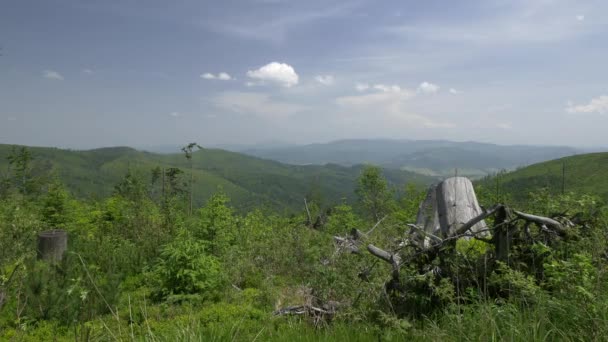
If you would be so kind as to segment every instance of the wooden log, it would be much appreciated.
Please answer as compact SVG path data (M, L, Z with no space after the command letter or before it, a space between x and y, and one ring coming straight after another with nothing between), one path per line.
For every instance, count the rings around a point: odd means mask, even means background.
M42 232L38 234L38 244L37 251L38 259L53 262L60 262L63 258L64 254L67 249L68 237L66 231L56 229Z
M437 186L436 191L437 207L441 233L445 238L454 235L459 229L463 225L484 213L478 203L472 183L467 177L452 177L443 181ZM469 229L473 232L487 229L485 221L481 220Z

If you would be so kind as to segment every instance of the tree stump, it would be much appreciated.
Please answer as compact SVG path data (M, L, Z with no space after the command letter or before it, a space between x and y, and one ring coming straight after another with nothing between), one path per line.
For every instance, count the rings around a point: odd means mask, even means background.
M482 213L482 210L478 203L472 183L467 177L452 177L441 182L437 187L437 201L438 213L442 236L452 236L458 228L468 222ZM488 228L483 220L470 229L473 233Z
M64 254L67 249L68 238L67 231L55 229L42 232L38 234L38 244L37 251L38 259L53 262L60 262L63 258Z
M412 231L411 234L414 241L422 248L427 248L431 243L430 236L435 236L443 238L453 236L459 228L472 219L483 213L479 206L473 186L470 180L465 177L451 177L437 184L431 185L423 202L420 204L416 223L417 231ZM487 229L486 222L482 220L471 227L469 231L476 232ZM480 233L481 237L488 234Z

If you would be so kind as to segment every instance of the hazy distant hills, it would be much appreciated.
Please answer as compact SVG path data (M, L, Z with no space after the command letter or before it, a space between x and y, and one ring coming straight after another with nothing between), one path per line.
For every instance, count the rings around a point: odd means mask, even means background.
M340 140L328 143L293 146L285 146L241 148L235 150L250 155L296 165L336 163L345 166L349 166L364 163L376 164L385 167L412 171L435 176L445 176L453 174L457 168L460 175L481 176L504 169L511 169L535 163L581 153L585 151L569 147L557 146L536 146L516 145L508 146L474 142L457 142L438 140Z
M362 165L346 166L331 164L322 166L312 165L289 165L233 152L216 149L206 149L194 153L193 164L195 184L195 202L200 205L211 195L221 189L231 197L234 205L241 208L252 208L266 205L275 209L302 208L303 198L311 192L320 193L327 203L336 203L344 198L353 202L356 180L360 173ZM129 169L138 173L148 181L150 178L150 171L158 165L162 168L177 167L189 173L189 164L182 153L164 154L139 151L128 147L117 147L80 151L67 150L54 148L30 147L34 157L34 167L39 172L43 170L49 171L61 179L75 195L83 197L104 197L112 194L114 187L124 176ZM409 182L421 184L431 183L435 178L401 170L385 170L385 175L392 184L402 186ZM0 179L7 168L7 158L13 146L0 144Z

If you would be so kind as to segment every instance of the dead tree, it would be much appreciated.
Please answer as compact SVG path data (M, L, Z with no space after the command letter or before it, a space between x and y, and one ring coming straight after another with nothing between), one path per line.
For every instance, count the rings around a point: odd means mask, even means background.
M38 244L37 251L38 259L53 262L59 262L62 260L67 248L68 238L67 231L55 229L42 232L38 234Z

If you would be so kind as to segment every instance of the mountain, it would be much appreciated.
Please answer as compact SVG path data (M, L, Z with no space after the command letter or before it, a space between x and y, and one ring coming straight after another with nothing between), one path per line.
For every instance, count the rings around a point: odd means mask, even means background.
M459 174L474 177L479 177L504 169L513 169L534 163L576 154L584 151L568 147L558 146L536 146L516 145L508 146L474 142L456 142L440 140L382 140L341 140L328 143L266 148L258 147L237 150L239 152L259 157L297 165L336 163L345 166L349 166L364 163L370 163L380 165L384 167L403 169L434 176L445 176L452 175L457 168Z
M515 200L524 200L528 193L545 187L552 193L561 193L563 185L565 192L573 192L581 194L592 194L597 195L608 201L608 152L601 153L591 153L562 158L535 164L517 170L479 181L478 183L493 188L498 183L503 190L511 194Z
M231 198L235 206L245 209L259 206L264 204L276 208L301 208L305 195L312 191L320 192L326 202L334 203L346 198L353 201L356 180L361 171L362 165L346 166L331 164L323 166L290 165L218 149L204 149L193 154L193 172L195 183L195 203L199 205L220 188ZM31 147L35 168L39 170L47 170L58 176L75 195L82 197L105 197L112 193L115 185L122 179L129 169L149 179L151 170L157 166L162 168L179 167L189 175L189 163L182 153L164 154L140 151L127 147L116 147L79 151L40 147ZM435 178L401 170L385 170L385 175L392 184L401 186L409 182L423 184L431 183ZM0 145L0 178L8 166L7 156L11 153L12 145Z

